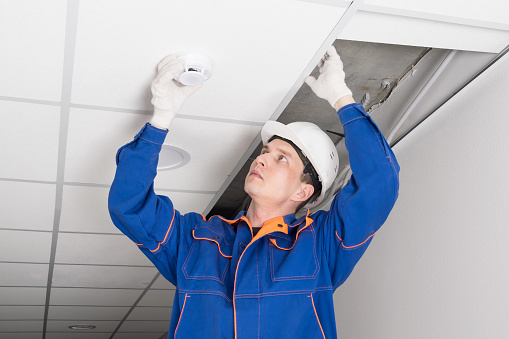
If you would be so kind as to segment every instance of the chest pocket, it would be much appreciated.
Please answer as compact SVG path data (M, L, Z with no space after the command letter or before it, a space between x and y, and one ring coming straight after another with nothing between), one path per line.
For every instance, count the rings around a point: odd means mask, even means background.
M213 231L207 227L200 227L193 230L193 241L186 259L182 268L184 275L186 279L208 279L215 280L223 284L230 265L232 255L233 245L226 242L224 235Z
M269 236L270 244L270 259L271 277L273 281L301 280L306 279L315 279L319 271L319 264L316 249L316 237L313 227L308 227L299 234L295 242L275 236Z

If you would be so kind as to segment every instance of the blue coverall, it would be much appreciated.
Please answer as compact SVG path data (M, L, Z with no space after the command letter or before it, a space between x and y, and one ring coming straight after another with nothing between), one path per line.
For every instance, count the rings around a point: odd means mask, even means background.
M243 211L232 221L216 215L207 220L200 213L179 214L168 197L154 194L154 181L156 174L158 155L167 132L146 124L133 140L118 151L116 176L110 190L109 207L112 220L119 229L130 238L176 288L168 338L337 338L332 293L346 280L370 243L374 235L387 218L398 196L399 166L392 151L378 128L360 104L349 104L337 112L344 129L346 145L353 174L349 183L335 196L329 211L319 211L296 220L295 214L267 220L255 237Z

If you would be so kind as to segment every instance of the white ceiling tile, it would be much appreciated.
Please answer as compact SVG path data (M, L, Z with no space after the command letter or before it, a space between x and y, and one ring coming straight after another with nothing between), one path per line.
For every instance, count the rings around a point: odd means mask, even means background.
M2 333L2 339L40 339L41 337L41 333L34 332L30 333L24 332L15 332L13 333ZM45 337L48 338L48 336Z
M0 306L0 320L21 320L25 319L32 320L43 320L44 318L45 306Z
M7 178L48 181L56 181L56 176L59 134L60 107L7 101L0 101L0 109L2 116L0 127L0 138L2 162L0 169L0 178Z
M506 0L491 0L487 3L482 1L470 1L466 4L464 0L429 0L425 1L419 0L364 0L364 4L382 6L426 13L433 13L443 15L460 17L465 18L509 24L509 18L507 14L509 13L509 2Z
M14 320L0 320L0 335L2 331L3 332L34 331L41 331L42 333L43 328L44 320L20 320L22 321ZM3 339L3 334L2 337Z
M8 230L0 230L0 239L2 239L2 246L0 246L0 257L2 261L23 262L49 263L50 252L51 248L52 233L48 232L16 231Z
M260 126L243 125L205 121L196 121L185 119L175 119L172 123L171 130L164 143L184 148L190 155L192 160L186 165L171 171L159 171L154 185L158 188L167 188L215 191L219 189L248 148L258 135L261 128Z
M156 333L121 333L117 332L115 335L114 339L137 339L141 338L146 339L160 339L162 336L167 334L167 330L166 332Z
M123 319L125 315L130 309L130 307L106 307L84 306L57 306L53 305L49 307L48 315L48 319L53 320L73 320L77 321L86 319L90 321L97 320L115 320L119 321Z
M9 263L0 263L0 282L0 286L46 286L48 281L48 276L49 264L31 264Z
M163 306L170 307L173 305L173 301L175 292L174 290L149 290L143 297L137 306Z
M171 318L172 308L170 307L135 307L133 311L131 312L126 320L156 320L167 321Z
M69 320L47 320L47 331L54 332L69 332L73 333L77 330L70 329L69 326L76 325L92 325L97 327L91 331L98 332L113 332L118 325L119 321L98 320L92 321L88 319L84 319L79 321Z
M505 48L509 39L509 31L481 28L413 18L360 11L356 13L348 24L339 35L339 39L353 40L373 42L437 48L465 50L496 53Z
M153 289L175 289L175 287L165 278L161 275L160 275L151 287Z
M64 185L61 217L59 231L83 232L98 233L121 233L114 225L110 217L108 210L108 196L109 188L97 187L74 186Z
M60 233L58 238L55 262L58 263L81 264L127 265L152 266L152 264L131 240L127 237L123 235L108 235Z
M80 4L79 22L74 69L72 102L102 106L141 109L151 109L149 85L154 77L157 63L167 54L174 52L194 52L207 54L215 65L212 77L186 104L181 113L195 115L257 121L263 122L269 118L339 20L346 9L297 1L230 1L213 2L202 0L183 0L167 2L118 0L105 3L101 1L87 1ZM185 15L175 15L175 13L192 13L192 21ZM284 12L284 24L280 23Z
M108 339L111 337L111 333L79 333L61 332L47 332L45 336L46 339Z
M133 267L111 266L68 265L55 265L53 275L53 281L52 286L57 287L86 287L109 288L139 288L144 289L152 280L158 271L153 267Z
M36 287L0 287L0 305L26 305L37 306L45 304L46 296L46 288Z
M66 0L50 0L42 2L37 0L27 0L23 1L11 0L2 0L0 4L0 21L2 25L0 32L0 41L3 51L0 57L0 95L7 96L60 101L61 94L62 72L66 18Z
M142 331L151 332L158 332L162 334L169 329L169 325L170 321L169 318L165 321L125 321L119 329L119 332L129 333L136 332L144 332Z
M52 288L50 300L50 305L72 305L95 306L131 306L136 300L142 292L142 290L122 289L95 289L87 288L83 289L77 288Z
M53 229L55 202L55 195L56 185L52 184L46 184L6 181L0 181L0 213L2 219L0 228L39 230L47 230L49 231Z
M262 127L258 126L175 118L172 123L171 130L164 144L170 144L185 149L190 155L192 160L186 165L171 171L160 171L156 183L156 187L161 188L208 191L215 191L219 188L255 138ZM80 109L71 110L66 163L65 180L69 182L84 182L104 184L111 184L115 170L115 156L118 148L131 141L136 134L150 117L145 115ZM196 207L203 206L205 196L201 201ZM206 147L212 143L214 147Z

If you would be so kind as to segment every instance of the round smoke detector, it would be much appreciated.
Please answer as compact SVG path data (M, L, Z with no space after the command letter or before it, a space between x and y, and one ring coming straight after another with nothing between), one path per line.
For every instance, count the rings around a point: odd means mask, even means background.
M196 54L185 54L187 55L180 56L184 61L185 70L177 76L177 80L184 85L191 86L198 85L209 79L212 73L212 62L209 58L202 55Z
M190 160L190 155L183 149L175 146L163 144L159 156L159 160L157 170L172 170L183 166L187 164Z

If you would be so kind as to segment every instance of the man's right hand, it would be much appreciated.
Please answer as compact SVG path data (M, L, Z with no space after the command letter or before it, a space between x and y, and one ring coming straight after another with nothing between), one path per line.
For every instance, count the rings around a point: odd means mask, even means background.
M173 54L165 57L158 65L158 73L151 86L152 96L152 103L154 107L154 112L150 124L161 129L169 129L172 120L180 109L187 97L201 87L201 85L193 86L186 86L181 84L174 79L177 75L184 71L184 61Z

